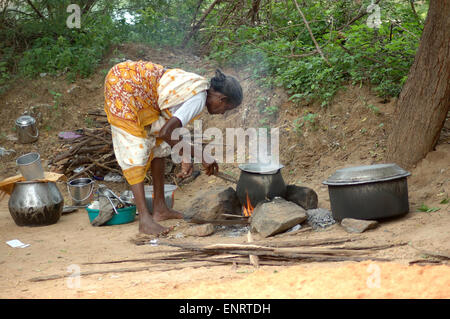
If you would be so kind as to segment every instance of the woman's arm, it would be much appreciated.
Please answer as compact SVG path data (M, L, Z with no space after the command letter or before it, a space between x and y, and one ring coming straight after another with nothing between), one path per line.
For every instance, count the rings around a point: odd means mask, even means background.
M182 123L181 122L178 118L174 117L172 117L164 124L160 131L158 135L158 137L162 139L166 142L172 147L180 141L181 140L173 140L171 139L172 133L176 128L180 128L182 127Z
M166 142L172 147L178 143L185 143L181 136L178 140L172 140L172 132L177 128L183 127L181 121L175 117L171 117L165 124L161 129L158 135L158 137L162 139ZM206 174L210 175L214 174L219 171L218 165L213 158L206 158L201 148L201 152L195 152L195 145L189 144L184 147L191 147L191 154L202 154L200 158L196 158L196 160L201 161L203 165L206 170ZM202 145L196 146L202 148Z

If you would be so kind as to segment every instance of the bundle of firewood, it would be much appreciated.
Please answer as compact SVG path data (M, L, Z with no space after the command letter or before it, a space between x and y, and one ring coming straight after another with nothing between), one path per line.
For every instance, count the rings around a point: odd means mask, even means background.
M49 164L52 168L52 170L61 173L71 178L75 178L84 174L87 174L100 176L111 172L122 175L120 168L117 163L114 153L112 143L111 132L110 127L103 127L101 128L84 128L76 130L78 137L64 140L59 152L54 155L50 160Z
M123 176L120 166L118 164L114 154L113 145L111 134L111 129L108 123L104 112L95 110L87 113L91 118L92 122L99 127L93 128L83 128L75 130L75 138L64 138L58 152L48 160L52 171L63 174L68 178L73 179L82 176L96 176L100 177L104 176L110 172L116 174ZM167 181L172 182L179 183L180 181L176 179L173 172L174 166L170 160L166 160L165 175ZM151 182L151 177L147 173L147 180Z

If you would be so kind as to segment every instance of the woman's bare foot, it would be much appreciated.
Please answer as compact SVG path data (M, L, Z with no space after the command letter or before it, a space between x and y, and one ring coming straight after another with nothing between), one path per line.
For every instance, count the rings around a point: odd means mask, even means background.
M153 211L153 219L158 222L161 221L169 219L183 219L183 214L166 206L164 206L157 208L155 207Z
M142 233L150 235L158 235L166 233L170 231L170 229L162 226L155 222L155 220L153 219L149 213L140 213L139 216L139 232Z

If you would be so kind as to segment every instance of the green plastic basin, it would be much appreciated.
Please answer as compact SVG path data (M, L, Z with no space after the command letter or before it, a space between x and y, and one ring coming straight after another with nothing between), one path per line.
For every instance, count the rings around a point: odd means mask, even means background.
M104 225L115 225L124 224L128 223L133 222L136 216L136 206L128 206L130 207L126 207L117 209L118 214L114 214L113 217ZM99 209L91 209L87 207L86 208L88 214L90 222L91 222L97 217L99 213Z

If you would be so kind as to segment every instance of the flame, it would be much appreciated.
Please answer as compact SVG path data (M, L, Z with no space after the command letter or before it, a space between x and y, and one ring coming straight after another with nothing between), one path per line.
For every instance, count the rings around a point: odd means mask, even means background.
M251 202L248 195L248 192L246 192L246 197L247 205L244 205L243 210L243 212L244 216L248 217L252 215L254 208L251 204Z

